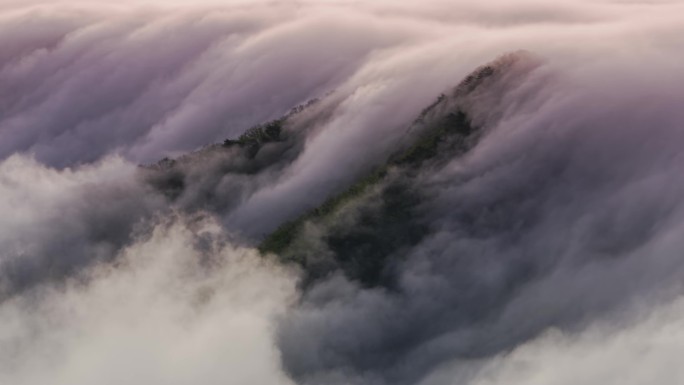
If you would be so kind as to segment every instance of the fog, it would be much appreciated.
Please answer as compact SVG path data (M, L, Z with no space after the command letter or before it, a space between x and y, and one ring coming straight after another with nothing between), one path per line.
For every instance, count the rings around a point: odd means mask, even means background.
M184 384L199 381L206 384L237 383L291 384L279 368L278 353L273 344L271 319L285 308L294 296L294 281L287 271L259 258L253 251L233 247L223 242L220 227L205 218L176 218L157 224L152 232L121 251L115 265L98 265L79 277L56 287L47 287L4 302L0 314L3 324L0 340L3 346L0 356L0 378L6 384L36 384L48 382L56 384L118 384L122 382Z
M676 1L574 1L544 2L406 1L143 1L5 0L0 3L0 278L0 382L11 384L214 384L570 384L679 384L684 376L674 358L681 354L683 193L684 141L684 5ZM409 126L422 110L478 66L521 48L531 55L461 102L483 135L468 153L416 175L411 182L430 198L417 207L427 235L397 254L395 287L367 287L340 272L303 287L300 268L279 263L277 255L261 256L255 248L265 234L312 208L385 161L407 137ZM320 99L286 121L291 141L253 159L259 170L248 170L229 151L200 153L178 167L189 186L173 201L153 187L141 166L238 137L249 127L283 116L294 106ZM312 229L319 237L330 229Z

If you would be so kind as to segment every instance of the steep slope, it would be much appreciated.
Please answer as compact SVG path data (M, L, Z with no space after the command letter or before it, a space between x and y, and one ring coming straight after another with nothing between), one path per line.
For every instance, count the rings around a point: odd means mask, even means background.
M402 259L403 254L433 231L421 213L421 206L431 199L431 191L423 187L423 178L466 154L485 133L485 122L477 118L480 110L498 97L498 88L503 78L521 69L527 71L535 66L536 59L526 52L517 52L500 58L475 70L447 94L440 95L434 103L424 109L406 131L394 152L388 156L384 164L369 167L370 172L345 189L331 196L320 205L303 213L299 217L281 224L272 233L265 235L258 248L263 254L274 253L284 262L299 264L305 272L304 285L339 271L366 286L393 286L393 265ZM229 139L176 159L165 159L154 165L143 167L145 181L183 211L205 210L222 215L229 213L261 188L273 183L303 153L306 139L315 133L317 123L325 119L330 110L323 99L311 101L295 108L281 118L249 129L237 139Z
M486 132L472 117L477 100L496 92L495 85L510 68L533 59L526 52L508 55L475 70L447 95L442 95L422 112L409 129L403 144L384 164L359 180L345 191L328 199L325 203L294 220L283 224L260 244L260 252L277 254L282 260L300 264L306 273L306 283L326 276L339 270L349 277L367 286L381 285L391 287L393 282L393 266L406 250L420 242L423 237L430 232L429 225L421 216L419 208L431 195L421 185L421 176L431 173L467 153Z
M226 139L223 143L210 145L195 152L173 159L166 158L155 164L143 167L143 177L152 186L181 208L192 210L201 209L219 213L225 212L233 208L241 202L240 198L250 193L266 180L270 179L295 159L301 153L306 135L313 127L305 115L306 110L319 101L315 99L294 108L281 118L251 128L235 139Z

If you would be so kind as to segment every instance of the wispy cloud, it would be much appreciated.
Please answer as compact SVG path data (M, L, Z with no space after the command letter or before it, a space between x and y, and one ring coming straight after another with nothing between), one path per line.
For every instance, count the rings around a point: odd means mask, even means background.
M684 79L682 4L675 2L523 1L406 1L148 2L132 0L117 3L33 0L0 4L0 301L0 382L12 384L172 383L487 384L611 383L612 378L641 383L679 384L683 374L667 355L676 354L681 296L682 162ZM411 121L442 92L447 92L475 67L505 52L527 49L542 58L538 66L512 71L469 102L469 115L486 133L468 154L415 177L414 183L431 198L418 207L430 231L419 243L406 248L394 267L398 284L393 288L368 288L337 274L303 291L297 288L297 273L257 255L253 247L263 233L313 207L386 159L402 140ZM298 104L323 95L323 100L287 124L301 135L273 167L253 174L238 168L227 154L178 167L188 177L188 189L173 205L152 189L138 164L184 153L240 134L248 127L279 116Z

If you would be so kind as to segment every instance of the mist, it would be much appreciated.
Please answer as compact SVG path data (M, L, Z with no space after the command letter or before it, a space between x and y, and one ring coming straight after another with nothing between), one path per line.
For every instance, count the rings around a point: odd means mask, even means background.
M674 359L681 350L683 193L684 141L684 5L676 1L576 1L544 2L406 1L125 1L112 5L102 1L34 0L0 3L0 270L0 382L11 384L214 384L475 384L680 384L684 375ZM390 254L386 271L392 284L372 286L338 269L309 283L306 268L258 251L260 241L284 223L307 213L381 165L412 137L417 117L443 93L446 108L460 108L480 133L464 154L438 160L402 181L426 199L412 208L424 234ZM358 225L360 213L378 202L373 198L344 206L334 222L307 220L304 238L319 262L341 257L324 245L334 232ZM284 141L266 144L255 156L245 147L225 145L251 127L281 118ZM455 96L454 87L479 66L514 62L467 97Z
M157 224L151 232L122 250L115 265L98 264L76 279L71 279L59 286L48 286L4 302L0 311L3 327L0 340L4 348L0 354L0 379L11 384L35 384L47 382L58 384L117 384L121 382L183 384L199 381L209 384L250 382L255 383L292 384L279 368L278 353L272 343L272 319L288 305L294 296L294 274L261 259L253 251L234 247L224 241L219 227L208 218L176 218Z

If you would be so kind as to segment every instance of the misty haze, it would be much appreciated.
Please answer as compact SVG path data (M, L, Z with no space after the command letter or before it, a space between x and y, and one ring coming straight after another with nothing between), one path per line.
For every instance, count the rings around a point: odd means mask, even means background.
M490 0L0 0L0 385L8 385L674 385L684 383L684 226L684 3L677 0Z

